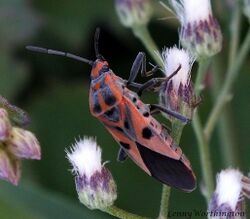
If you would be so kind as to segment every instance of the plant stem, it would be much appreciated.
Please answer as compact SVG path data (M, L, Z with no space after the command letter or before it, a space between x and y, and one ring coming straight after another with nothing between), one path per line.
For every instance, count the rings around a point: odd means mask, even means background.
M193 118L193 122L192 122L195 134L198 142L198 146L200 155L200 158L202 173L206 189L206 198L207 202L209 202L214 186L213 181L212 166L210 156L209 145L207 140L203 132L203 128L199 117L198 111L195 111L194 114ZM203 81L210 61L208 60L200 60L199 63L199 67L195 84L195 89L197 97L200 94L201 90L201 85Z
M149 219L149 218L136 215L119 208L115 206L112 206L107 208L102 210L102 211L107 213L117 218L124 219Z
M236 0L235 2L235 6L231 20L230 31L230 40L229 61L228 65L230 68L233 63L236 56L239 44L240 32L241 14L241 8L239 0Z
M216 101L214 107L211 112L209 118L205 127L205 135L208 140L209 140L220 115L223 108L227 102L231 100L231 96L230 93L233 83L238 75L240 69L243 64L246 57L250 48L250 29L249 29L245 39L239 51L234 63L231 66L231 67L226 75L225 83L224 84Z
M162 187L161 202L159 215L158 219L166 219L168 218L169 204L170 195L171 191L171 187L167 186L168 185L163 185Z
M228 107L224 108L223 112L220 117L218 123L218 132L219 142L222 154L222 160L224 168L231 166L234 167L239 167L240 162L239 159L239 153L237 147L237 141L236 134L237 130L235 130L234 121L232 115L231 116L232 112L230 105ZM222 83L222 72L219 70L224 68L219 64L223 61L218 57L213 61L212 69L213 67L213 78L212 87L210 92L214 101L215 101L218 94L220 90L220 87Z
M158 66L163 67L163 63L162 62L159 58L156 53L158 50L158 48L151 36L148 30L147 26L143 25L144 26L137 26L133 28L132 29L135 36L139 39L140 39L143 44L154 60L157 64Z
M167 219L168 217L169 205L169 201L171 189L169 186L163 185L162 192L161 200L160 211L158 219ZM173 139L176 144L179 144L182 133L184 126L184 124L178 120L174 120L174 121L172 124L172 130L171 135Z
M231 112L231 107L229 106L223 109L223 113L220 117L218 123L218 129L220 144L224 166L224 167L233 166L239 166L238 151L236 148L235 131L232 119ZM228 69L231 68L237 54L238 49L239 45L240 32L241 20L241 7L239 1L240 0L236 0L234 10L232 10L233 15L232 16L230 24L230 35L229 50L228 65ZM214 70L212 88L211 92L214 100L215 100L220 90L220 86L222 81L221 78L221 74L218 67L218 61L219 57L214 61L213 68Z
M206 192L205 196L207 203L208 203L211 197L211 195L214 189L213 176L212 171L212 167L210 155L209 146L204 134L203 131L200 119L197 110L194 114L193 118L193 122L192 122L196 137L197 138L199 151L200 157L201 166L203 178L205 184Z
M204 88L203 81L209 65L210 64L210 60L205 59L201 59L200 61L199 59L199 66L198 71L196 77L195 83L195 87L196 95L199 96L201 92Z

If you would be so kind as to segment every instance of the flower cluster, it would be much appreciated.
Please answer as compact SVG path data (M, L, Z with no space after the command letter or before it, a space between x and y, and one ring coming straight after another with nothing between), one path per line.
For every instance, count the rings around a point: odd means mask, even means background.
M216 189L209 204L209 209L208 209L211 219L215 218L218 219L224 219L228 218L235 219L241 219L245 218L244 200L244 196L250 199L250 179L242 174L239 170L233 169L227 169L220 172L217 176L217 184Z
M202 1L198 0L169 0L174 9L176 14L179 19L181 23L180 39L182 46L190 51L198 58L206 58L212 56L216 54L221 50L222 44L222 36L219 24L214 16L213 17L210 0L206 0Z
M91 209L105 209L113 204L117 197L116 189L116 185L114 180L111 174L107 168L101 162L101 149L92 138L83 137L85 138L79 141L74 144L70 151L66 150L68 160L72 164L73 168L72 171L75 176L75 180L76 188L80 202L86 206Z
M0 107L0 179L6 180L15 185L17 185L19 181L21 173L20 165L21 159L33 159L40 160L41 156L40 146L38 141L34 134L31 132L18 127L12 125L10 121L9 115L6 109Z

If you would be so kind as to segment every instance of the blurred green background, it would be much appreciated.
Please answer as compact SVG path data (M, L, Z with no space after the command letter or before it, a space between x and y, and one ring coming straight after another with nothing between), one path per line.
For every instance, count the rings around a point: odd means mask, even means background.
M129 160L122 164L116 161L118 146L111 136L99 122L90 115L88 104L88 95L90 67L72 60L62 58L29 53L25 49L25 45L37 45L72 52L87 58L94 59L93 45L93 37L96 26L101 28L100 50L111 66L115 73L124 78L128 78L128 73L135 57L139 51L145 51L144 47L132 34L130 30L122 27L115 13L113 0L99 1L75 0L69 1L43 0L0 0L0 94L6 97L11 102L27 111L33 120L29 128L36 134L40 141L42 149L42 161L23 161L23 172L20 186L15 187L5 182L0 181L0 219L54 219L113 218L99 211L91 211L79 203L75 189L73 178L69 170L70 166L66 159L64 150L72 144L80 136L97 136L98 144L103 148L103 160L111 161L107 166L111 171L116 181L118 188L118 195L117 206L141 215L156 217L159 209L161 193L161 184L148 176ZM236 84L234 98L230 105L231 122L234 129L234 140L236 144L240 162L238 167L243 171L249 171L250 163L250 137L249 133L250 127L250 97L249 86L250 82L249 65L249 56L247 62L243 67ZM189 211L194 209L201 210L206 210L206 203L200 192L200 186L202 185L198 149L191 125L185 128L181 142L181 146L191 161L198 180L198 188L191 195L172 189L171 198L170 210ZM149 28L159 47L170 46L178 43L178 24L175 19L163 20L158 19L166 16L166 11L158 7ZM230 12L229 1L221 1L214 5L216 14L220 21L224 36L224 45L223 52L214 59L221 60L220 71L223 77L226 69ZM221 155L222 147L215 133L211 146L212 158L214 173L225 167ZM207 90L203 95L203 102L199 109L204 119L211 108L212 98ZM147 102L155 102L157 97L147 94L143 99ZM242 34L246 33L247 23L243 18ZM227 9L229 13L220 13ZM153 62L149 55L148 61Z

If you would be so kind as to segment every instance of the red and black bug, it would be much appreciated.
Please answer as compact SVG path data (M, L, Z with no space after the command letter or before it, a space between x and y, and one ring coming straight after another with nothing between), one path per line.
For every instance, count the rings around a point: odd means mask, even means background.
M137 93L130 90L128 86L135 87L140 94L145 90L152 88L157 84L161 83L162 79L153 78L144 84L135 83L134 81L140 69L143 75L149 75L158 69L155 67L150 71L146 73L146 65L145 54L141 52L138 54L131 68L129 79L125 80L117 76L110 68L108 63L98 51L98 45L99 31L96 31L95 44L96 60L92 61L69 53L38 47L28 46L27 49L32 51L55 55L65 56L74 59L87 63L92 66L89 99L90 113L102 123L118 143L121 146L118 154L118 161L124 161L129 156L134 162L148 174L163 183L176 188L189 192L195 189L196 185L196 179L191 167L189 160L187 159L178 145L176 145L166 128L157 121L151 114L159 112L167 113L187 123L186 118L159 105L155 105L144 104L140 99ZM173 74L177 73L181 67L181 65Z

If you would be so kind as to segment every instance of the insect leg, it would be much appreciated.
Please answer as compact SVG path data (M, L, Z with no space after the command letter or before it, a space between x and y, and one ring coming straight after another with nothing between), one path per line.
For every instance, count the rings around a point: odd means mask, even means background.
M150 107L150 113L153 114L161 112L165 113L177 119L178 119L184 123L189 123L190 121L191 120L187 118L178 113L177 113L162 106L157 104L151 104L149 105Z
M166 79L167 78L153 78L143 84L141 86L137 92L138 95L141 96L143 91L145 90L149 90L159 88L161 85Z
M143 65L145 65L141 63L143 63L143 60L145 60L145 53L141 52L139 52L135 59L131 68L130 73L129 80L128 78L127 84L129 84L134 81L139 72L140 67L142 66L142 68L144 68Z
M121 147L120 147L117 157L117 161L122 162L126 160L128 156L124 149Z
M130 75L128 80L127 83L127 84L131 84L135 79L139 72L141 66L141 74L143 77L147 77L151 75L157 71L158 70L158 66L154 66L151 70L147 72L146 69L146 58L145 53L141 52L139 52L135 59L135 60L130 71Z

